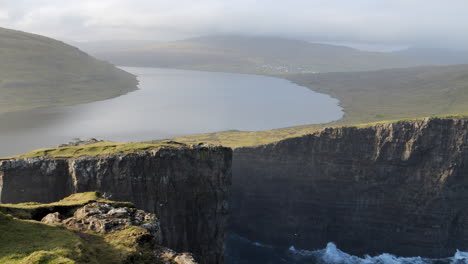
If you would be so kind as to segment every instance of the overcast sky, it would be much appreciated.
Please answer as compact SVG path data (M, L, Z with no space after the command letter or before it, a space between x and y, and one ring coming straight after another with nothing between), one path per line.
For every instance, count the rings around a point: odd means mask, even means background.
M0 0L0 26L46 35L67 41L130 40L172 40L208 34L254 34L282 36L302 39L311 41L374 44L381 46L405 46L420 45L468 47L468 0L163 0Z

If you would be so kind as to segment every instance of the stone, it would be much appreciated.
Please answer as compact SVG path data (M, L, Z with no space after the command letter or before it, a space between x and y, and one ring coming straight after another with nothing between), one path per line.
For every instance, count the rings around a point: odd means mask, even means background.
M104 237L109 234L125 230L136 230L131 228L138 227L146 229L147 232L138 231L130 234L135 240L134 244L129 246L137 248L135 254L145 259L145 263L174 264L197 264L191 253L178 253L170 249L160 246L162 240L161 233L160 223L157 217L153 214L135 208L125 207L119 207L115 208L106 203L100 202L93 202L77 208L72 217L65 218L58 212L51 213L45 216L42 220L43 223L64 225L62 226L79 234L80 237L85 238L93 233L90 232L98 233ZM128 263L134 263L134 256L130 256L123 262ZM76 209L70 206L71 213Z
M54 224L61 223L62 221L62 216L57 212L53 213L50 213L44 217L42 218L41 222L49 224Z
M74 216L66 219L61 222L69 229L81 232L91 231L99 233L109 233L126 229L132 226L139 226L148 230L151 236L159 243L162 241L161 229L160 228L159 221L154 214L144 212L144 211L133 208L128 208L124 207L118 208L114 208L105 203L95 202L84 206L75 211ZM139 219L151 219L151 222L145 223Z
M164 262L161 264L195 264L197 263L193 257L190 253L177 253L172 250L166 248L162 248L159 252L159 258Z

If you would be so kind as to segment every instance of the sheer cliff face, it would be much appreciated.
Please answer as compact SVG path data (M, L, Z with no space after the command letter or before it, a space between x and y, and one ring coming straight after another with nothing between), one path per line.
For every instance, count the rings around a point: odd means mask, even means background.
M197 256L201 263L223 263L224 239L228 210L227 201L230 187L232 151L228 148L216 147L192 147L194 148L164 149L145 153L69 159L54 159L40 158L21 160L8 160L0 162L0 203L14 203L31 201L50 202L58 200L73 193L89 191L99 191L105 193L110 199L134 202L138 207L156 214L160 220L164 245L178 251L188 251Z
M402 255L435 257L452 256L456 249L468 250L468 120L458 119L432 119L380 125L367 128L345 128L327 129L312 135L285 140L274 144L253 148L243 148L235 150L233 164L232 231L261 242L281 246L292 246L309 249L323 248L328 241L333 241L342 249L355 254L369 254L387 252Z

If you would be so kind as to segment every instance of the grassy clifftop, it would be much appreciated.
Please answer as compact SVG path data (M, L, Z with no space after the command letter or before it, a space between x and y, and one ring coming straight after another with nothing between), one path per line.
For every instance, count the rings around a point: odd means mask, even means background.
M74 158L82 156L89 156L106 155L122 153L123 154L140 152L159 149L163 147L170 148L178 148L186 146L185 144L169 141L139 142L141 143L122 143L106 141L77 146L66 146L34 150L30 152L15 156L6 158L4 159L16 158L20 159L25 158L43 157L60 158Z
M0 263L36 264L47 263L61 264L88 263L154 263L143 259L153 254L149 248L142 247L140 241L147 231L140 227L134 226L118 231L109 233L87 232L79 232L71 230L60 224L48 224L42 223L30 217L38 214L37 212L42 210L42 216L48 213L43 210L49 208L52 213L60 207L61 213L72 215L80 207L95 202L107 203L111 206L128 207L133 207L131 203L114 202L103 199L95 192L76 194L55 203L49 204L28 203L24 204L1 204L0 209Z
M325 128L334 127L356 127L360 128L395 122L420 120L427 118L468 118L468 115L459 114L457 115L448 115L432 116L387 120L365 123L355 123L339 122L324 124L312 125L308 125L293 127L276 129L264 131L227 131L193 135L173 138L174 140L188 144L196 144L202 142L212 144L221 145L233 148L246 147L251 147L273 143L285 139L302 136L316 132Z
M20 219L27 220L39 220L47 214L52 212L59 211L63 214L68 215L72 214L76 209L92 202L103 202L115 207L134 207L133 203L125 202L117 202L108 200L102 197L100 193L96 192L89 192L85 193L80 193L74 194L59 201L47 204L43 204L34 202L14 204L0 204L0 213L13 216Z
M137 82L136 77L117 68L108 63L96 59L73 47L52 39L41 36L18 31L0 28L0 113L30 109L38 107L68 105L112 98L137 89Z

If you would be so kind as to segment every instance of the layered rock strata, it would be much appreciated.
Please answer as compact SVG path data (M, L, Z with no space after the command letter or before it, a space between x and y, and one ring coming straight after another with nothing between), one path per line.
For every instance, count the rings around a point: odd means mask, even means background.
M200 263L223 263L224 238L228 213L228 200L231 178L231 168L232 152L229 148L208 146L191 146L193 147L165 148L138 153L72 158L46 158L15 159L0 161L0 203L14 203L35 201L44 203L59 200L73 193L92 191L100 191L113 200L134 202L137 207L156 214L161 222L162 245L180 252L192 252Z
M335 242L341 249L354 254L374 254L386 252L406 256L451 257L457 249L468 250L468 120L461 118L434 118L416 121L405 121L360 128L353 127L331 128L309 135L259 147L235 149L233 162L232 231L251 239L267 244L285 247L293 245L297 248L312 249L324 248L329 241Z

